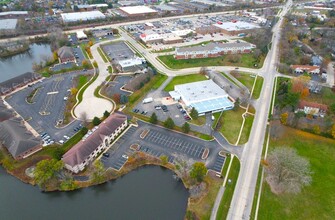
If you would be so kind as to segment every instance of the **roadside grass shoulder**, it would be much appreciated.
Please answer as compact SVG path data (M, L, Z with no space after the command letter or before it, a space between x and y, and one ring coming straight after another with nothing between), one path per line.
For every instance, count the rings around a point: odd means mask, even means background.
M254 116L247 114L245 116L245 121L242 131L240 139L238 144L241 145L247 143L249 139L249 137L253 123L254 119Z
M180 60L175 59L173 55L168 55L158 56L158 59L163 62L166 66L172 69L179 69L196 67L209 66L235 66L251 68L255 68L254 65L256 61L253 57L253 55L251 54L241 54L241 58L239 62L233 63L228 61L228 56L224 56L213 58L200 58L196 59ZM264 60L264 58L262 58L260 63L257 68L261 68L263 64Z
M190 200L188 207L188 211L189 210L195 213L198 218L204 220L209 220L210 218L212 208L214 205L215 200L220 187L222 183L222 179L214 177L207 175L204 180L206 183L208 187L206 196L199 201L196 201Z
M164 91L173 91L175 85L183 84L187 83L200 81L208 79L206 77L206 76L199 74L192 74L190 75L178 76L174 77L171 81L164 89Z
M235 158L234 156L228 177L231 181L231 183L228 183L228 180L225 186L226 187L223 195L221 199L220 205L217 213L216 220L223 220L227 218L228 213L230 205L233 195L237 181L239 172L240 170L240 163L236 156Z
M301 193L296 195L290 194L286 194L276 195L272 193L267 183L264 182L262 192L258 216L258 219L293 219L335 219L335 189L334 185L335 177L335 140L322 137L284 126L285 132L280 138L270 140L270 150L280 146L284 146L291 147L297 150L299 155L308 159L311 165L312 175L312 184L303 188Z
M252 98L254 99L258 99L260 96L261 91L263 86L264 78L260 76L257 76L256 81L256 83L253 91Z

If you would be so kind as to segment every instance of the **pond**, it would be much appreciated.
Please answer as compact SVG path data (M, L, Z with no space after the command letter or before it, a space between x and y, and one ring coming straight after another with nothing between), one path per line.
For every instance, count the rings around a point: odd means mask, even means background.
M33 62L40 63L38 62L43 61L43 57L52 57L52 52L49 44L31 44L29 50L23 53L18 54L10 57L4 58L0 58L0 83L7 80L22 74L26 72L32 71Z
M187 190L180 181L176 181L173 177L173 172L164 168L153 166L147 166L138 169L116 180L97 186L83 189L72 192L60 192L44 193L40 192L39 188L26 184L9 175L0 167L0 211L1 219L11 220L12 219L76 219L120 219L124 220L131 219L161 220L165 219L182 220L185 214L187 206L187 201L189 194Z

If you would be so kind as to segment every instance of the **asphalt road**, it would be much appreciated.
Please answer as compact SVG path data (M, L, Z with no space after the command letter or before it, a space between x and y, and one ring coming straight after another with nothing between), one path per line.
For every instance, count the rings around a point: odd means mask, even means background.
M293 0L289 0L280 14L280 18L273 30L272 47L268 54L264 63L263 71L264 82L262 91L259 100L255 102L256 114L248 142L244 147L241 159L241 167L237 183L229 211L227 219L249 219L252 207L258 173L265 135L266 131L268 115L271 102L271 96L274 84L274 79L276 75L276 62L278 58L278 46L280 35L280 26L282 23L283 17L287 12L291 6Z

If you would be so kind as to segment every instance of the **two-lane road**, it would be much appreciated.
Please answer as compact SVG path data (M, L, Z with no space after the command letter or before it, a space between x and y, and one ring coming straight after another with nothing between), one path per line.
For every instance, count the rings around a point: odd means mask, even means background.
M250 217L255 190L260 162L266 130L272 92L274 85L274 79L276 75L276 65L278 54L278 45L280 37L280 26L281 26L283 17L287 12L291 6L292 0L289 0L280 14L280 18L273 30L272 47L268 54L264 64L263 74L264 80L264 85L261 93L260 98L255 107L256 109L256 113L255 118L248 142L244 147L241 159L241 168L227 219L249 219Z

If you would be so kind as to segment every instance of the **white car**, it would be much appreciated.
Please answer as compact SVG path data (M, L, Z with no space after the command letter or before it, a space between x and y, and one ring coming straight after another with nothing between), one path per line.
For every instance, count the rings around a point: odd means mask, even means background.
M128 156L124 154L125 155L122 155L123 158L128 159Z
M62 136L67 140L71 139L66 135Z
M62 144L64 143L64 140L60 140L59 143Z

